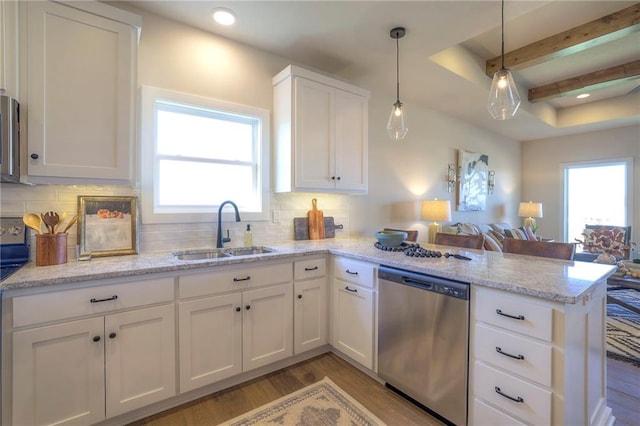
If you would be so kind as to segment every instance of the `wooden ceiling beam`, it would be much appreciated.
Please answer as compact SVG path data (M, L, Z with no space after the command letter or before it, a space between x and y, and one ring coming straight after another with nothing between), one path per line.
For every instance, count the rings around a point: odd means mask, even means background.
M621 38L640 30L640 2L632 6L563 32L551 36L505 54L505 68L520 69L578 52L614 40ZM486 75L491 76L501 68L501 57L499 56L486 61Z
M528 100L533 103L560 96L565 96L577 94L589 90L593 90L613 85L631 79L640 77L640 59L629 63L597 71L533 88L528 90Z

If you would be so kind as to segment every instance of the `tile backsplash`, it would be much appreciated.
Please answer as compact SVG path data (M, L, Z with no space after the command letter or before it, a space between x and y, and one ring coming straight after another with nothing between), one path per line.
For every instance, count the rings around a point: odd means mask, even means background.
M334 216L336 224L342 224L344 229L336 231L336 238L349 237L350 195L295 193L271 194L271 209L279 212L279 222L265 221L237 222L223 222L223 230L229 229L231 241L227 246L242 246L244 232L247 222L251 224L254 245L261 245L294 239L293 222L294 217L306 217L307 211L311 209L311 198L317 198L319 207L326 216ZM77 213L77 197L81 195L86 196L135 196L140 197L140 193L128 187L120 186L60 185L38 185L32 186L13 184L1 184L0 189L0 215L21 217L26 212L42 213L47 211L66 212L70 215ZM214 247L216 239L216 221L209 223L142 224L138 220L138 251L142 253L210 247ZM69 231L68 246L68 260L77 260L77 226L73 226ZM35 260L35 237L31 234L31 258Z

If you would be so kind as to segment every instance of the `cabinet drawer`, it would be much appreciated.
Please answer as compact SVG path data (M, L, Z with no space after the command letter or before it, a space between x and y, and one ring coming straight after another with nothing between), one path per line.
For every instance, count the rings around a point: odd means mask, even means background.
M294 262L294 277L295 281L310 278L314 278L324 276L326 275L326 258L316 258L318 259L313 259L298 261Z
M513 296L502 292L476 288L475 315L477 321L481 321L529 336L552 342L552 328L553 310L551 306L538 303L533 299L525 296Z
M489 425L494 426L525 426L525 424L502 412L494 408L475 398L473 399L473 418L469 421L470 425L477 426Z
M496 329L480 324L476 324L474 350L475 358L495 365L546 386L551 386L551 378L552 346L521 337L517 335Z
M179 298L187 298L215 294L279 283L291 282L293 278L293 272L292 263L276 264L247 267L244 266L237 268L212 271L205 273L200 273L180 276L179 281Z
M476 361L474 365L475 369L474 378L474 395L511 414L533 424L551 424L551 408L552 392L497 370L481 362ZM518 402L509 398L520 399Z
M339 257L334 258L334 276L339 279L368 288L374 288L375 269L375 265L365 262Z
M174 297L174 278L163 278L143 281L93 287L15 297L13 301L13 317L14 327L18 327L35 324L124 309L140 306L172 301Z

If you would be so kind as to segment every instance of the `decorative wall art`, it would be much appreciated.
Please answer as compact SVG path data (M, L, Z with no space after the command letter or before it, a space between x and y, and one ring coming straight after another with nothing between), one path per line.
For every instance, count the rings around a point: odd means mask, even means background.
M136 197L122 196L78 196L78 239L80 256L89 254L93 257L137 254L137 218Z
M458 196L457 211L486 211L487 185L489 173L488 162L488 155L461 150L458 150L458 166L460 171L458 191Z

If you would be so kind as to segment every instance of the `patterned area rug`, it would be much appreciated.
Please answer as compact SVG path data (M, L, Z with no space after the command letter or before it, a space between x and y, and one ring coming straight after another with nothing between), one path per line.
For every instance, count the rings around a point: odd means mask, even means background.
M326 377L322 380L306 387L222 424L219 426L260 425L284 425L327 426L385 425L385 424Z
M630 363L640 367L640 315L613 303L607 303L607 353L608 357ZM612 293L617 298L625 302L640 308L640 292L633 290L617 290Z

